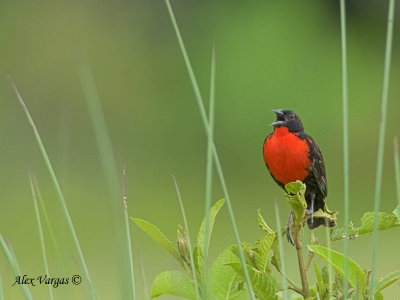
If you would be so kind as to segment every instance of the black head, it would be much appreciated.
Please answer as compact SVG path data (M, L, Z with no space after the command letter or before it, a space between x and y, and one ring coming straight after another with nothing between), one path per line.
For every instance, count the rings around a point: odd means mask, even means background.
M287 127L290 132L299 132L304 131L304 129L302 123L300 119L294 112L290 110L285 110L279 109L277 110L273 110L274 113L275 111L276 117L276 121L270 125L275 127L273 128L282 127Z

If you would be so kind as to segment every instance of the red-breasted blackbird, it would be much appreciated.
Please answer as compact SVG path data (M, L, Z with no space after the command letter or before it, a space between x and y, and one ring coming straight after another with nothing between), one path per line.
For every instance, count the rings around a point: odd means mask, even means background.
M312 229L325 224L325 219L321 218L314 218L313 213L320 209L324 210L325 201L324 200L327 196L327 184L325 166L322 154L318 146L311 136L305 133L301 120L292 110L273 110L276 115L276 121L271 124L274 128L273 133L267 136L264 142L263 149L264 160L269 171L272 177L277 184L284 189L284 185L292 181L300 180L306 184L305 198L307 203L307 213L312 215L308 220L308 228ZM329 227L336 225L331 222Z

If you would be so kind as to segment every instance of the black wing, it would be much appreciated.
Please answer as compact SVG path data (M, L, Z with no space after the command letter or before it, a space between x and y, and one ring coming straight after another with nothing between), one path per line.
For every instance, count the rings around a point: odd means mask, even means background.
M301 138L305 139L309 147L309 156L311 165L310 168L310 172L313 176L317 185L321 192L324 197L327 197L328 190L327 185L326 173L324 161L322 154L318 146L311 136L307 135L308 134L303 133Z

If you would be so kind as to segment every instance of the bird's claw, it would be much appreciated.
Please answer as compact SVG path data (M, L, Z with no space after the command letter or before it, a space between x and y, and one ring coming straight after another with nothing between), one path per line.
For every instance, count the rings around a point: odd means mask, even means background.
M306 209L305 211L306 215L310 216L310 223L312 224L314 223L314 219L313 210L311 209Z
M294 246L294 243L292 239L290 233L290 229L288 224L286 227L286 236L288 241Z

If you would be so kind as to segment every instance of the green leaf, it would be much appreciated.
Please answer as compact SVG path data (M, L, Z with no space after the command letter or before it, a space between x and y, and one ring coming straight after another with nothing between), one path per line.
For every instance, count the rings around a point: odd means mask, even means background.
M349 258L347 258L342 254L338 252L319 245L308 245L309 251L315 253L331 265L339 274L343 276L344 272L344 268L345 260L349 261L348 262L348 282L356 289L363 291L365 290L366 279L366 275L359 265Z
M400 279L400 271L397 271L393 272L380 279L375 286L374 290L375 292L375 297L377 292L378 293L384 289L391 285Z
M305 216L305 211L307 207L307 204L305 200L305 194L306 186L301 181L297 180L296 182L292 182L285 185L285 189L287 193L286 192L285 197L287 200L289 205L294 213L296 226L300 225L302 222Z
M214 262L210 270L208 287L207 289L208 299L219 300L248 300L248 292L243 287L243 281L240 275L239 275L227 264L236 263L240 264L239 258L235 255L233 251L235 246L230 246L223 251Z
M275 238L272 245L273 254L271 262L280 273L281 271L281 263L279 247L278 243L278 239L276 236Z
M179 271L167 271L161 273L157 275L152 285L151 290L151 298L157 297L161 295L172 295L182 297L188 299L196 299L196 294L194 284L192 280L188 276L183 273Z
M400 204L394 209L393 214L395 214L399 220L400 218Z
M266 300L275 299L275 295L277 291L277 284L275 278L270 274L266 272L261 272L249 265L247 265L248 271L253 289L258 299L262 300ZM240 263L230 263L229 265L240 275L244 278L244 275Z
M269 265L271 260L271 255L270 251L273 245L276 236L275 232L270 228L265 220L261 214L261 210L259 208L257 211L257 216L258 224L261 228L266 234L266 235L261 238L256 242L257 244L256 265L258 270L265 272L269 269Z
M207 246L208 248L208 243L210 242L205 240L205 219L203 219L197 237L197 251L196 255L197 259L197 263L199 267L200 275L202 274L203 265L204 253L203 255L204 248L207 242ZM211 208L209 214L209 235L211 238L211 235L216 217L219 211L223 205L225 201L224 199L219 199Z
M322 275L319 269L317 264L315 263L313 263L316 276L317 282L316 284L318 293L320 297L320 299L324 299L326 292L326 287L324 283Z
M354 223L350 222L349 227L349 233L348 235L351 240L359 236L371 234L373 230L374 222L374 212L366 212L361 219L361 226L355 228ZM393 213L379 212L378 217L378 230L384 230L399 226L400 226L400 221L396 214ZM332 230L331 241L335 241L340 240L344 238L344 228Z
M270 259L271 258L270 251L275 238L275 233L268 225L264 219L261 214L260 209L258 211L258 222L260 226L266 233L266 235L262 237L256 242L258 247L255 259L256 259L256 266L258 270L265 272L267 271Z
M133 222L134 222L148 235L161 246L169 253L183 266L183 262L179 253L170 240L162 233L158 227L147 221L142 219L136 218L131 218Z

